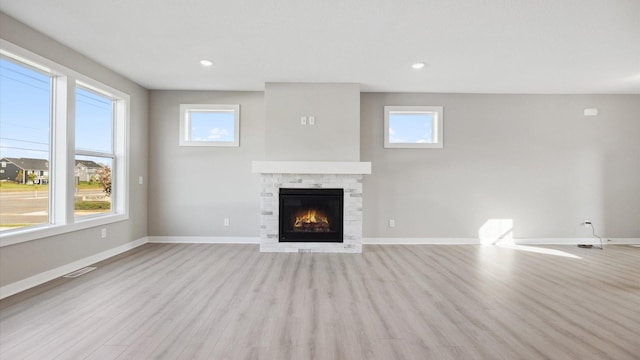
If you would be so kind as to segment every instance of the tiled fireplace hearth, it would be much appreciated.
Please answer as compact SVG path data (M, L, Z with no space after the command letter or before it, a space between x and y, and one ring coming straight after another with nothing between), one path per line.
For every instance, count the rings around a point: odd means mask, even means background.
M252 172L261 174L260 215L260 252L324 252L357 253L362 252L362 224L363 214L362 207L363 175L371 173L371 163L367 162L269 161L254 161ZM281 242L279 234L279 193L281 188L290 189L344 189L343 236L342 242Z

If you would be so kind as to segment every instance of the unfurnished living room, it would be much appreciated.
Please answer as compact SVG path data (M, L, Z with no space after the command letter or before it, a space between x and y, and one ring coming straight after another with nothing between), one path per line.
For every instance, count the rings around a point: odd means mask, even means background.
M0 0L0 359L577 359L640 360L640 1L634 0L372 0L156 1Z

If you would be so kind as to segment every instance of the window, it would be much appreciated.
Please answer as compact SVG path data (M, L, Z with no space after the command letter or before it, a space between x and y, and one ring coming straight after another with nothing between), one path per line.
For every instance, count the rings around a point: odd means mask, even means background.
M384 148L443 148L443 108L438 106L384 106Z
M75 181L75 189L74 212L76 217L106 213L111 211L111 194L113 190L111 179L114 157L113 148L114 100L106 96L78 86L75 93L76 106L75 127L75 165L74 169Z
M129 98L126 94L0 39L0 162L4 171L0 175L0 247L12 244L127 219L128 215L127 151Z
M9 230L50 223L50 191L44 180L48 167L51 150L50 145L51 110L52 96L52 75L21 62L3 56L0 60L0 155L3 170L0 176L0 231Z
M180 146L230 146L235 147L239 146L239 105L188 104L182 104L180 107Z

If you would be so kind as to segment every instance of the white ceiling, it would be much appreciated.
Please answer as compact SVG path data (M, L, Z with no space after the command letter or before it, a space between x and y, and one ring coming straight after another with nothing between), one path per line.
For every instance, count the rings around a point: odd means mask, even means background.
M0 10L150 89L264 90L264 82L337 82L360 83L362 91L501 93L640 93L640 0L230 0L226 1L210 0L0 0ZM207 70L198 64L200 59L210 59L216 64ZM409 66L417 61L428 65L418 72Z

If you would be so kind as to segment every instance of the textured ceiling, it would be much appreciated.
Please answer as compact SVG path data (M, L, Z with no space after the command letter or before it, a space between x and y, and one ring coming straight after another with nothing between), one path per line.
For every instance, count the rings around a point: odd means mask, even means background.
M364 91L498 93L640 93L640 0L302 0L154 0L55 0L0 0L0 10L104 65L151 89L263 90L265 82L338 82L359 83ZM207 70L199 65L200 59L211 59L215 65ZM426 67L418 72L409 66L416 62L426 62Z

